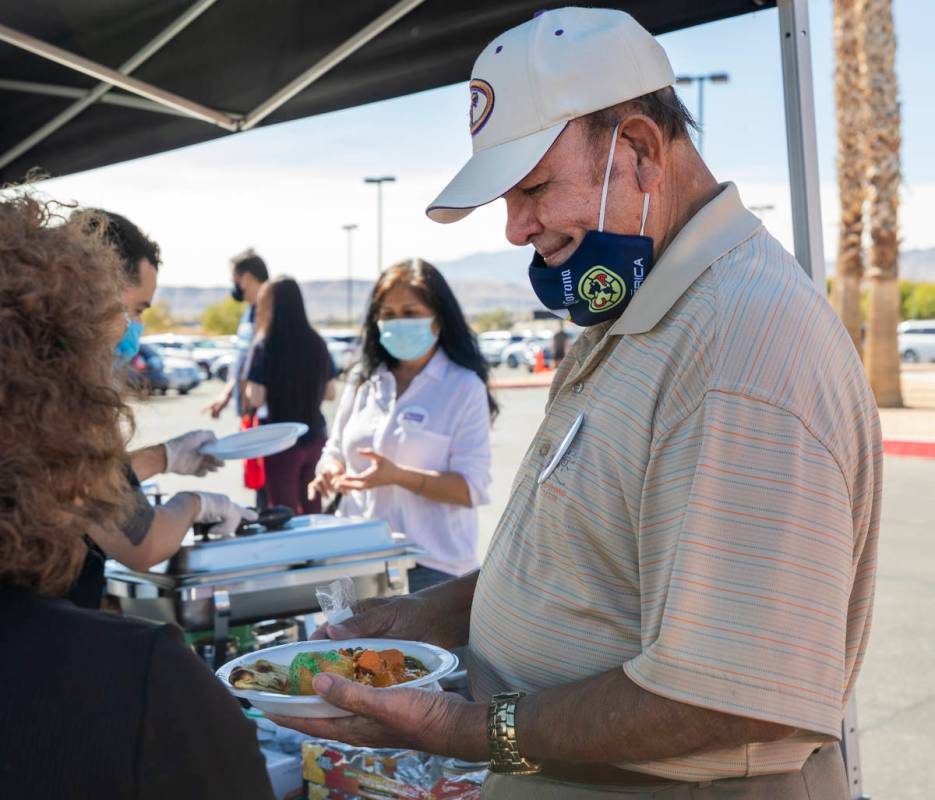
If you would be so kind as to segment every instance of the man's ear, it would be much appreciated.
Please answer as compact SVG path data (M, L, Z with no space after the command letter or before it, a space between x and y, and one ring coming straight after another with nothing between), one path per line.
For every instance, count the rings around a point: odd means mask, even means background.
M620 124L618 135L627 141L636 155L637 180L642 191L654 194L662 181L665 163L665 150L662 132L654 120L644 114L634 114L625 118Z

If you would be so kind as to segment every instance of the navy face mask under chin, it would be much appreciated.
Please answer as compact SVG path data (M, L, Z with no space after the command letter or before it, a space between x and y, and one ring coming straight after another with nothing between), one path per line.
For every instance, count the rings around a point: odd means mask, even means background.
M649 195L645 193L639 235L614 234L603 231L608 187L617 135L615 126L602 191L598 229L587 233L574 253L559 267L549 268L537 252L529 266L529 277L534 291L543 305L561 318L569 319L579 326L591 326L619 317L650 272L653 262L653 240L643 235L649 204Z

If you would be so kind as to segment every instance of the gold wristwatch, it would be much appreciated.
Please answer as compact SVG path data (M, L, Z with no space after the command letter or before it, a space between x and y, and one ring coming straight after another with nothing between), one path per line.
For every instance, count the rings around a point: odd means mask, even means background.
M541 771L541 764L522 757L519 752L515 724L515 714L517 701L525 694L513 691L496 694L492 697L488 712L487 735L490 754L490 771L497 774L518 775L532 775Z

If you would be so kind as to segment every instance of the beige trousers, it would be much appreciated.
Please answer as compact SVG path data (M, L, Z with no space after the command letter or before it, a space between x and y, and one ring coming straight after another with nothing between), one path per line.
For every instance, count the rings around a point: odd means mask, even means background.
M490 775L482 787L481 800L606 800L614 796L634 800L803 800L848 800L848 789L843 761L839 745L825 745L807 760L801 771L736 779L726 779L705 783L676 783L651 787L633 788L566 783L533 776L519 777Z

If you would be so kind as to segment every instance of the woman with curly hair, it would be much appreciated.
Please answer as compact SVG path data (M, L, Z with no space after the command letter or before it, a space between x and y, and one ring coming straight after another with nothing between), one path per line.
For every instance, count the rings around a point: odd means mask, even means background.
M0 755L0 786L7 797L184 798L272 797L253 729L233 700L186 645L177 627L152 625L78 608L64 598L87 554L82 534L91 530L99 540L118 537L134 502L125 475L129 413L113 383L113 347L127 326L120 300L121 267L115 252L99 237L89 233L82 219L56 220L47 206L24 196L0 202L0 606ZM204 735L206 725L223 735Z

